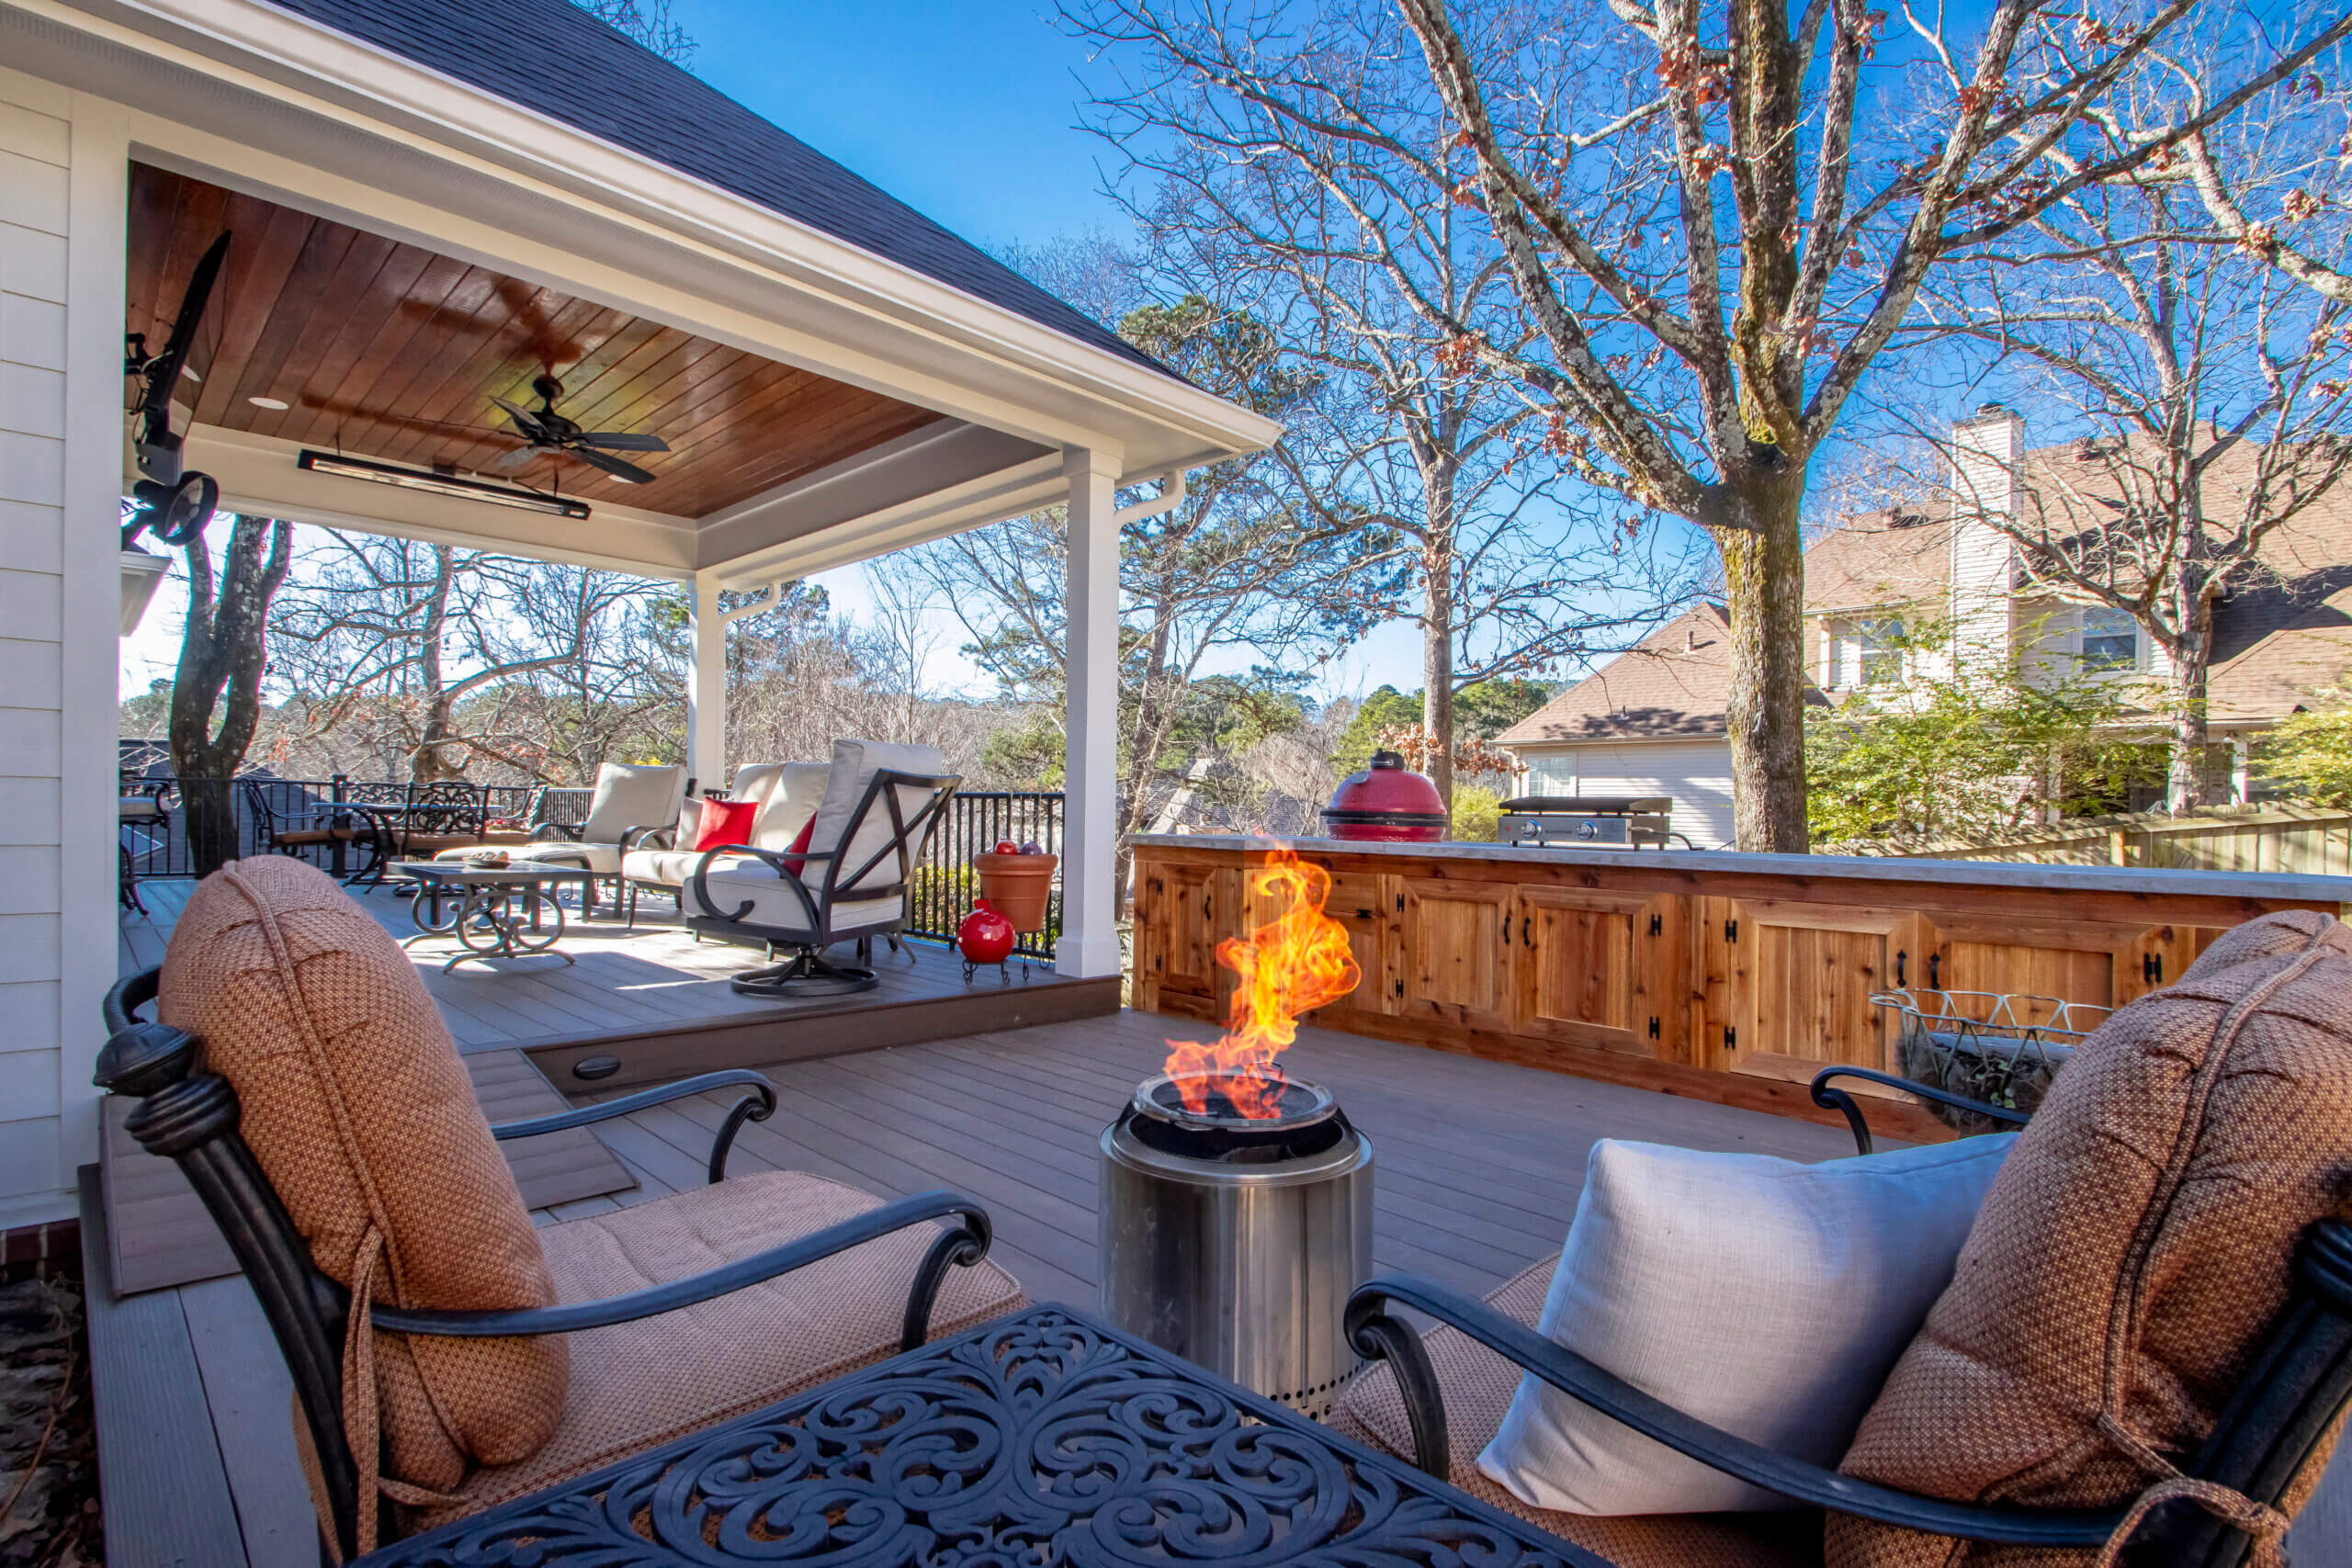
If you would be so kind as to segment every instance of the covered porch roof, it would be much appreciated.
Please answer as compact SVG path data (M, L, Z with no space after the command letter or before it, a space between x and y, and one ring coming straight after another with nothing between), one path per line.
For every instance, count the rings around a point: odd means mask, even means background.
M1268 445L1280 426L1196 389L989 256L562 0L475 0L421 8L393 1L157 0L101 6L14 0L0 8L0 37L13 63L119 103L128 176L126 329L161 342L196 258L223 228L236 235L183 388L188 466L215 475L229 507L741 588L845 563L1062 501L1072 451L1121 480L1145 479ZM628 486L561 458L511 476L588 502L584 521L308 472L294 462L305 446L414 466L478 470L514 446L492 396L531 404L530 382L549 373L564 383L561 411L593 427L660 434L673 450L643 460L656 482Z

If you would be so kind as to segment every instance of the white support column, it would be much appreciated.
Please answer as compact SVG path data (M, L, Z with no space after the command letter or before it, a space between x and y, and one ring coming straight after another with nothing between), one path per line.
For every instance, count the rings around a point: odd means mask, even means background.
M1056 949L1056 971L1076 978L1114 976L1120 971L1115 889L1118 573L1119 531L1114 511L1114 487L1119 476L1118 458L1090 448L1065 448L1065 472L1068 478L1066 797L1062 855L1063 929Z
M689 690L687 763L698 791L726 788L726 623L718 608L719 583L715 573L698 573L691 584L694 656Z
M2232 784L2233 803L2243 806L2251 803L2251 733L2238 730L2229 737L2232 759Z

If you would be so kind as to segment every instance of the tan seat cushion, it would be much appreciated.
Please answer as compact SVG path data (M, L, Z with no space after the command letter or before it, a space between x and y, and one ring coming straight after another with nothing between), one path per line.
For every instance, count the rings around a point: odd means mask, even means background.
M2268 915L2225 934L2174 985L2116 1013L2058 1077L1995 1183L1947 1288L1867 1416L1841 1468L1870 1480L1944 1498L2102 1508L2124 1504L2157 1479L2108 1434L2115 1427L2173 1463L2185 1463L2210 1432L2290 1293L2291 1257L2302 1231L2352 1201L2352 931L2317 912ZM1830 1562L1856 1568L1921 1564L2088 1562L2094 1554L2000 1551L1837 1517L1827 1531ZM2298 1506L2328 1457L2324 1444L2288 1500Z
M1442 1392L1447 1416L1453 1484L1480 1500L1595 1552L1620 1568L1813 1568L1820 1562L1821 1517L1814 1512L1628 1517L1597 1517L1542 1509L1526 1505L1482 1473L1476 1457L1493 1437L1521 1380L1520 1368L1452 1327L1437 1326L1423 1340ZM1410 1460L1412 1446L1406 1413L1392 1371L1383 1363L1359 1375L1340 1402L1329 1423L1342 1434ZM1498 1312L1532 1328L1539 1319L1558 1259L1547 1258L1486 1298Z
M168 947L159 990L159 1017L203 1037L205 1064L238 1091L243 1135L324 1272L347 1286L381 1238L374 1299L400 1306L451 1310L551 1305L556 1287L506 1161L499 1152L450 1037L414 968L392 938L326 874L300 861L266 855L232 863L205 880L190 897ZM377 1334L373 1351L388 1477L436 1490L458 1485L470 1462L513 1464L537 1450L553 1433L564 1401L568 1353L561 1339L427 1339Z
M939 1229L926 1225L885 1237L816 1265L678 1313L574 1335L571 1389L555 1438L526 1462L474 1473L455 1504L419 1513L416 1529L446 1523L752 1410L897 1352L908 1286ZM702 1271L851 1218L880 1202L864 1192L810 1175L763 1171L541 1231L560 1298L566 1303L610 1297ZM933 1337L946 1337L1025 1305L1018 1282L993 1262L951 1269L933 1312Z

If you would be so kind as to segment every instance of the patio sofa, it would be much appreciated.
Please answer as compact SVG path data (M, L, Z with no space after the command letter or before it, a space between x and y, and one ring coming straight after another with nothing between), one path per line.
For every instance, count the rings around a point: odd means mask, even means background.
M1351 1342L1375 1363L1342 1396L1333 1424L1625 1568L1714 1564L1889 1568L1989 1561L2047 1565L2128 1562L2218 1568L2278 1562L2277 1545L2327 1465L2352 1394L2352 926L2301 909L2264 916L2221 936L2176 984L2124 1008L2085 1045L2006 1151L1924 1315L1895 1322L1892 1369L1859 1383L1818 1322L1787 1338L1806 1385L1782 1413L1755 1367L1784 1337L1725 1304L1717 1280L1782 1296L1800 1280L1856 1255L1856 1230L1815 1211L1811 1244L1785 1248L1761 1271L1732 1265L1744 1197L1723 1183L1713 1204L1682 1195L1656 1239L1673 1258L1663 1290L1688 1302L1612 1299L1590 1313L1589 1271L1636 1247L1589 1246L1601 1144L1562 1262L1539 1264L1479 1303L1423 1279L1377 1278L1356 1292L1347 1313ZM1722 1399L1736 1424L1792 1426L1829 1457L1818 1463L1687 1414L1684 1405ZM1661 1486L1687 1488L1689 1512L1541 1506L1527 1494L1589 1504ZM1859 1103L1826 1079L1875 1075L1832 1068L1815 1077L1815 1101L1846 1112L1868 1155ZM1826 1386L1858 1396L1859 1425L1820 1431ZM1579 1351L1567 1344L1621 1312L1635 1330ZM1425 1336L1395 1314L1398 1307L1436 1321ZM1997 1123L2027 1120L2002 1108L1976 1105Z
M107 998L97 1086L137 1100L125 1123L149 1151L175 1159L236 1253L293 1375L295 1428L324 1540L337 1561L592 1471L1026 1304L1017 1282L988 1258L992 1229L976 1201L941 1190L886 1201L817 1176L775 1170L728 1178L728 1154L743 1122L767 1119L777 1100L766 1079L744 1069L704 1075L602 1104L493 1128L484 1120L451 1037L416 971L387 931L321 871L272 856L236 863L207 879L188 900L161 968L125 979ZM536 1229L496 1142L549 1133L714 1091L734 1096L713 1138L707 1186Z
M808 826L824 796L831 764L822 762L743 763L735 769L725 800L735 804L752 803L758 808L745 843L752 848L781 852L789 851L804 827ZM638 892L651 891L680 898L683 887L706 852L694 846L690 838L697 820L696 801L690 801L672 828L639 835L621 858L621 873L628 919L634 924Z

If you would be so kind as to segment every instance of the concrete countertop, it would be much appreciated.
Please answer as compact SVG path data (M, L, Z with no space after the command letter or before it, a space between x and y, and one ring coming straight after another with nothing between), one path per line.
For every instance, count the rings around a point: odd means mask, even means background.
M1949 885L2284 900L2352 906L2352 877L2303 874L1832 855L1742 853L1725 851L1650 851L1530 848L1458 841L1411 844L1313 838L1139 834L1132 841L1136 847L1250 852L1279 843L1303 855L1337 854L1553 866L1625 867L1721 875L1760 874L1882 882L1930 882Z

